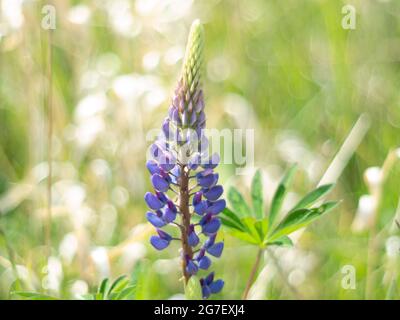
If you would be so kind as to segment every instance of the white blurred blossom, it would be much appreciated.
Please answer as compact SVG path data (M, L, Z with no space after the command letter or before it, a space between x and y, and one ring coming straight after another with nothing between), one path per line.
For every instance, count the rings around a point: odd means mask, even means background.
M398 236L390 236L386 241L385 245L386 249L386 253L389 258L393 258L398 257L400 256L400 237Z
M37 285L38 281L37 277L26 267L22 265L16 265L14 270L11 264L0 273L0 288L6 288L8 291L16 279L16 273L17 274L18 280L23 283L25 288L28 290L34 290L35 286Z
M154 70L158 65L160 60L160 53L156 51L151 51L143 55L142 62L142 64L145 70L148 71Z
M82 295L84 295L88 293L89 291L89 287L87 283L83 280L75 280L70 289L70 292L73 298L76 299L80 299Z
M244 97L240 95L233 93L228 93L223 99L223 103L224 111L234 119L237 128L247 129L245 128L255 128L257 122L253 107L248 100Z
M112 205L106 202L101 208L99 212L98 222L96 223L97 227L96 237L104 244L108 243L113 235L117 222L118 214L116 208Z
M100 280L102 278L106 278L110 276L110 263L108 255L106 248L102 247L97 247L92 250L90 254L92 260L98 272Z
M79 101L75 110L75 119L79 122L83 122L105 110L107 106L107 98L103 92L97 92L99 93L94 93L86 96Z
M319 179L322 172L322 168L323 160L319 155L311 151L311 150L305 142L296 132L290 131L284 131L277 136L276 141L277 148L280 156L285 162L292 163L297 163L301 168L305 169L309 178L311 182L315 182Z
M124 248L121 259L122 259L123 263L125 269L132 269L136 262L143 258L146 255L147 251L146 247L143 243L137 242L128 245L124 247Z
M120 58L114 53L113 52L110 52L103 54L99 57L97 61L96 68L99 74L105 76L112 76L116 74L119 71L121 64Z
M90 168L94 175L105 180L107 180L111 178L112 172L110 167L107 161L103 159L94 159L90 164Z
M71 23L78 24L84 24L88 22L91 16L91 11L90 9L87 5L81 4L74 6L69 9L67 14L67 18Z
M305 280L306 276L304 271L302 269L298 268L296 268L289 273L288 280L289 283L294 286L298 286L302 284Z
M137 0L135 3L135 8L138 15L149 18L150 16L154 17L156 22L163 23L169 22L176 21L186 16L189 12L192 6L193 0Z
M104 120L102 116L102 112L106 109L107 105L107 98L103 92L99 92L88 95L80 100L75 110L75 117L77 124L75 131L75 139L80 146L86 147L93 143L97 137L99 133L103 131L105 127Z
M112 87L117 96L123 100L128 103L132 103L136 102L140 98L144 98L144 102L148 105L146 109L150 111L164 102L166 98L166 94L165 89L160 82L160 79L157 77L146 75L132 74L127 75L123 75L116 77L113 83Z
M42 286L46 289L52 291L59 294L62 278L63 280L63 269L62 264L59 258L52 256L48 258L48 262L47 265L43 270L46 274L42 281Z
M177 46L170 47L165 53L163 59L164 59L164 63L168 65L174 65L176 64L183 58L184 54L184 50L183 46L181 46L177 45Z
M59 246L59 251L60 255L65 262L66 264L70 264L72 261L77 252L78 246L79 245L78 240L75 234L73 233L67 233L63 238Z
M375 189L379 187L381 184L383 179L383 175L382 170L380 167L370 167L366 169L364 173L364 177L367 184L371 189Z
M113 201L117 206L122 207L126 206L127 203L129 199L129 193L127 189L121 186L116 186L112 191L111 197Z
M159 259L154 262L153 267L155 272L161 274L172 274L176 272L176 270L179 270L180 261L179 258L175 258L171 259Z
M137 18L133 16L132 12L131 3L126 0L111 0L107 1L106 9L109 16L109 21L114 31L124 36L129 37L134 37L138 35L141 31L142 27L141 22Z
M24 0L1 0L0 21L0 37L2 33L7 33L7 29L17 29L21 28L25 21L23 13L23 6Z
M231 65L229 61L226 57L222 56L217 56L209 61L207 65L207 72L208 78L212 81L216 82L220 82L225 80L228 79L231 74Z
M371 195L367 194L366 195L362 195L359 199L358 207L356 213L355 217L352 224L352 229L354 232L358 232L362 231L366 229L370 226L374 216L376 210L377 204L376 197Z

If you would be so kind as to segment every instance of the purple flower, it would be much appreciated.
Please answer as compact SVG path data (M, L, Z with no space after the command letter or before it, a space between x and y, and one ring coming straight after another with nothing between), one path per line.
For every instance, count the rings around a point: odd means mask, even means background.
M200 221L199 224L200 224L202 228L202 232L206 234L213 234L217 232L221 225L221 224L220 220L212 215L211 213L207 213Z
M219 164L220 158L218 154L214 153L209 159L202 164L202 167L206 169L210 169L209 168L213 169Z
M152 212L147 212L146 217L147 219L151 224L157 228L163 227L165 224L164 220L162 219Z
M202 192L196 192L194 196L193 197L193 206L194 206L198 205L201 201L202 197Z
M165 194L165 193L157 191L156 192L156 196L157 198L161 203L163 207L168 201L168 197Z
M218 180L218 174L213 174L212 172L210 173L199 173L197 176L197 181L200 186L204 188L210 188L216 184Z
M145 200L147 204L149 207L150 208L154 210L157 210L163 207L163 205L162 203L156 196L149 192L148 191L145 195Z
M226 206L226 201L223 199L221 199L214 202L211 202L207 210L207 212L212 213L210 214L216 215L223 211L224 210Z
M216 243L207 248L207 253L208 253L215 257L220 257L222 253L224 247L224 243L222 242L218 242L220 243Z
M204 256L198 260L200 270L201 269L207 270L210 267L211 263L210 257L209 259L207 256Z
M220 257L223 249L223 242L215 243L216 234L221 225L220 219L216 217L226 206L225 200L219 198L223 195L223 186L217 185L219 177L214 171L220 160L219 154L214 154L210 157L207 150L209 142L204 133L206 122L204 99L200 78L202 64L203 30L199 23L195 22L191 29L187 50L180 80L172 98L167 117L163 120L160 133L150 148L151 159L147 161L146 166L151 175L151 183L155 193L147 192L144 197L146 203L152 211L146 212L146 219L156 228L157 234L150 237L150 243L158 250L162 250L168 247L171 241L181 241L182 251L182 271L186 284L190 277L202 270L208 270L212 263L210 256ZM222 280L213 281L214 274L212 273L206 277L200 280L203 297L208 298L210 294L219 292L224 284ZM192 220L194 212L202 217L196 224ZM171 234L166 232L170 227ZM193 195L190 190L196 190Z
M202 293L203 299L205 299L209 298L210 294L211 296L211 291L209 287L210 286L204 285L202 285Z
M197 214L202 215L207 211L208 206L206 201L202 201L194 206L194 210Z
M224 285L224 281L220 279L219 280L213 281L209 286L211 293L215 293L213 294L219 293L222 289Z
M153 185L156 190L162 192L166 192L169 188L169 184L167 180L160 175L158 174L154 174L151 179Z
M204 245L204 246L206 249L213 245L215 243L216 235L217 234L214 234L210 236L206 241Z
M211 272L206 278L202 278L201 277L200 282L202 289L202 294L204 299L207 299L210 295L212 293L219 293L222 289L224 285L224 281L220 279L215 281L214 280L214 272Z
M193 275L197 274L198 270L198 266L195 264L193 260L188 259L186 265L186 272L187 270L188 274Z
M188 236L188 244L192 247L193 247L197 246L200 240L195 231L193 225L191 225L189 229Z
M212 201L216 201L222 194L223 192L223 188L220 184L209 189L204 192L204 197L208 200Z
M151 159L148 162L147 160L146 166L149 171L151 174L160 173L161 171L159 167L157 162L155 160Z
M150 240L151 244L158 250L162 250L169 246L171 239L173 238L171 236L159 229L157 229L159 236L152 236Z
M166 223L170 223L174 221L176 218L176 212L172 210L169 207L165 208L162 218Z
M169 246L169 241L159 238L161 237L156 236L152 236L150 239L150 241L154 248L158 250L162 250Z

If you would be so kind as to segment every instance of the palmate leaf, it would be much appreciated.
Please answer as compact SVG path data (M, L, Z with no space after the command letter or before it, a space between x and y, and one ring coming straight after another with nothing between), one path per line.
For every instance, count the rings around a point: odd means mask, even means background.
M245 201L242 195L235 187L231 187L228 192L228 199L230 203L232 208L237 215L241 217L245 217L249 215L251 211L249 207Z
M264 217L263 204L263 191L262 178L260 170L257 170L253 178L251 186L251 194L253 207L253 211L254 215L257 219L261 219Z
M279 215L284 199L297 167L293 165L286 172L278 186L273 197L268 217L263 217L263 201L262 178L261 173L258 169L252 180L251 190L252 206L251 210L238 190L233 187L229 190L228 197L231 205L231 209L225 208L220 217L222 224L228 228L228 232L233 236L241 240L260 247L264 248L271 245L286 246L294 245L288 235L297 230L308 225L316 219L336 206L338 202L327 202L319 207L309 208L314 204L331 190L334 185L323 185L310 192L299 201L287 214L280 222L276 221Z
M274 241L285 235L287 235L301 228L306 226L316 219L329 211L335 207L338 203L336 200L331 202L326 202L321 206L317 208L307 209L300 209L290 212L274 230L268 240L268 242Z
M276 191L273 197L270 210L269 213L268 220L269 218L269 224L271 227L274 223L278 215L283 203L284 198L286 194L288 187L290 184L292 180L294 174L297 168L297 165L293 165L285 174L278 186Z
M227 219L225 216L221 216L220 218L223 224L229 228L229 233L233 236L239 239L249 243L261 246L263 245L263 242L267 234L267 220L257 220L253 217L246 217L239 220L240 227L235 223L231 220ZM231 211L230 213L234 215Z

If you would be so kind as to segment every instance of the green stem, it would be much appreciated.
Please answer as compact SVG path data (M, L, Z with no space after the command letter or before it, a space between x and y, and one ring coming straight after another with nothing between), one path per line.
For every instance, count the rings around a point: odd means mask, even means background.
M248 294L251 287L255 279L259 265L261 261L261 257L263 253L264 250L260 248L257 253L256 259L251 270L244 292L242 296L242 300L247 300Z

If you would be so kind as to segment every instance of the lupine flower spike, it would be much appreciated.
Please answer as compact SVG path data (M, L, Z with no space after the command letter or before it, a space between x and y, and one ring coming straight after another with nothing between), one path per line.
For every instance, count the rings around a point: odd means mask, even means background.
M216 235L221 225L218 214L223 211L226 205L225 200L219 198L223 195L223 188L218 183L218 174L213 171L219 163L219 154L208 155L208 141L204 134L206 119L204 108L204 100L201 80L204 39L204 29L198 20L192 24L188 40L181 77L170 105L168 115L163 122L161 132L157 139L150 147L150 154L151 158L147 163L147 167L151 175L151 182L154 188L154 193L146 193L145 200L151 210L146 215L149 222L156 228L157 234L151 237L150 242L158 250L162 250L168 247L173 240L181 241L182 272L186 285L190 278L203 270L208 270L212 263L211 257L220 257L224 246L224 242L216 242ZM212 272L199 280L202 290L202 296L206 299L213 293L217 293L222 290L224 284L223 280L214 280L214 273ZM179 228L180 236L175 238L163 229L175 227Z

